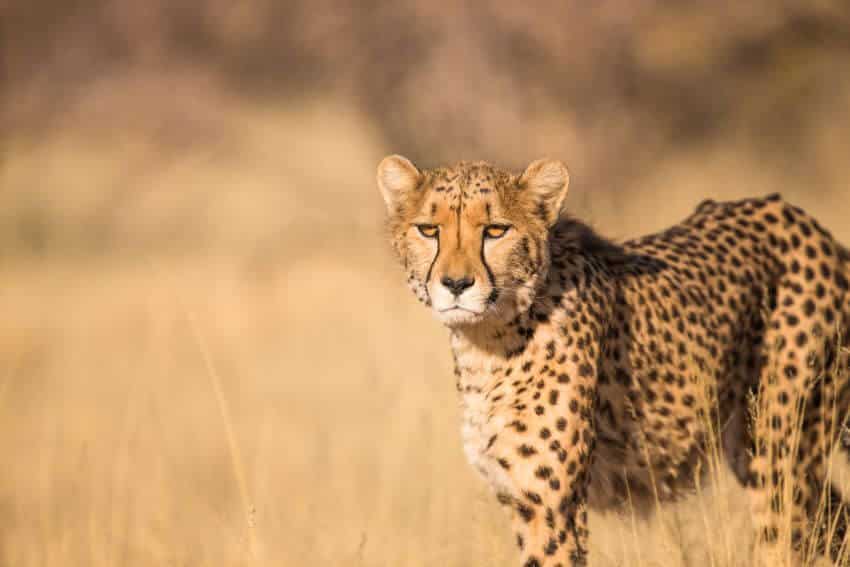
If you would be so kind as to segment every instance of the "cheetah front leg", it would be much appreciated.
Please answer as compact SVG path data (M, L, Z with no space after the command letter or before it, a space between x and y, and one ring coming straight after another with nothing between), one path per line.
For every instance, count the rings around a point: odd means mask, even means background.
M589 472L595 440L593 420L592 368L584 364L580 369L560 371L555 382L538 382L535 386L542 394L531 409L535 416L521 427L522 431L516 439L515 454L519 456L513 463L510 474L515 491L513 503L513 526L525 567L562 566L583 566L587 564L588 540L587 499Z
M586 451L586 446L579 451L570 451L572 459L566 458L567 452L556 439L549 444L556 458L541 460L533 473L533 480L527 479L512 507L512 522L517 544L521 550L523 567L566 566L583 566L587 564L588 537L587 502L587 491L589 455Z

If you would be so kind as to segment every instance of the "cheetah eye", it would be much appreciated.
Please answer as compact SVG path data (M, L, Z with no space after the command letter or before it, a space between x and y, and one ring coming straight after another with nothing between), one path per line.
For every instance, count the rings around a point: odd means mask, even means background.
M436 238L438 234L439 230L437 226L428 224L420 224L415 226L423 237L430 238Z
M490 225L484 228L484 237L488 239L497 239L502 237L511 227L507 225Z

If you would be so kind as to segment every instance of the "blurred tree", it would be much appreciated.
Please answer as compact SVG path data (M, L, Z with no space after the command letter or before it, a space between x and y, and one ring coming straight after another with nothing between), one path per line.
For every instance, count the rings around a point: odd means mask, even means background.
M139 68L190 66L221 77L233 90L255 96L298 97L320 94L355 98L383 129L390 143L427 163L462 157L484 157L515 166L544 153L570 153L582 174L616 181L611 175L632 176L635 167L668 146L699 143L735 132L769 155L799 154L811 118L847 89L850 61L850 4L837 0L757 0L743 4L730 0L677 2L618 0L593 4L547 0L531 6L513 3L458 3L438 1L340 3L333 0L251 1L189 0L178 2L119 0L11 0L4 9L6 90L27 93L27 105L10 105L3 117L4 126L30 129L49 122L93 78Z

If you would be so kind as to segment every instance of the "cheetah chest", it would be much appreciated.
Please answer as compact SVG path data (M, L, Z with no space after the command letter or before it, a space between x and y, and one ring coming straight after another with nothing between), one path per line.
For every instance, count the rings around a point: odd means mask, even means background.
M499 453L499 435L505 431L506 419L497 412L493 404L481 390L469 389L461 394L461 435L464 451L469 462L490 484L497 493L510 495L514 493L511 480L500 460Z

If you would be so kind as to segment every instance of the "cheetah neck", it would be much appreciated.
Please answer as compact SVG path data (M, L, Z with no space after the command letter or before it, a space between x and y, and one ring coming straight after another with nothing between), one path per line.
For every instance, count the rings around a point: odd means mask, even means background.
M536 350L540 332L541 325L539 319L540 313L551 313L552 307L546 293L541 292L549 284L545 281L539 290L534 291L529 302L531 306L524 311L512 310L510 317L495 318L488 322L452 330L450 340L454 360L458 391L465 393L486 392L503 376L506 370L515 364L519 355L529 354Z
M458 391L462 393L475 393L486 392L492 384L510 363L510 360L515 353L523 351L527 342L517 330L525 328L524 322L529 318L527 313L516 316L512 322L498 321L452 330L450 341L454 360Z

